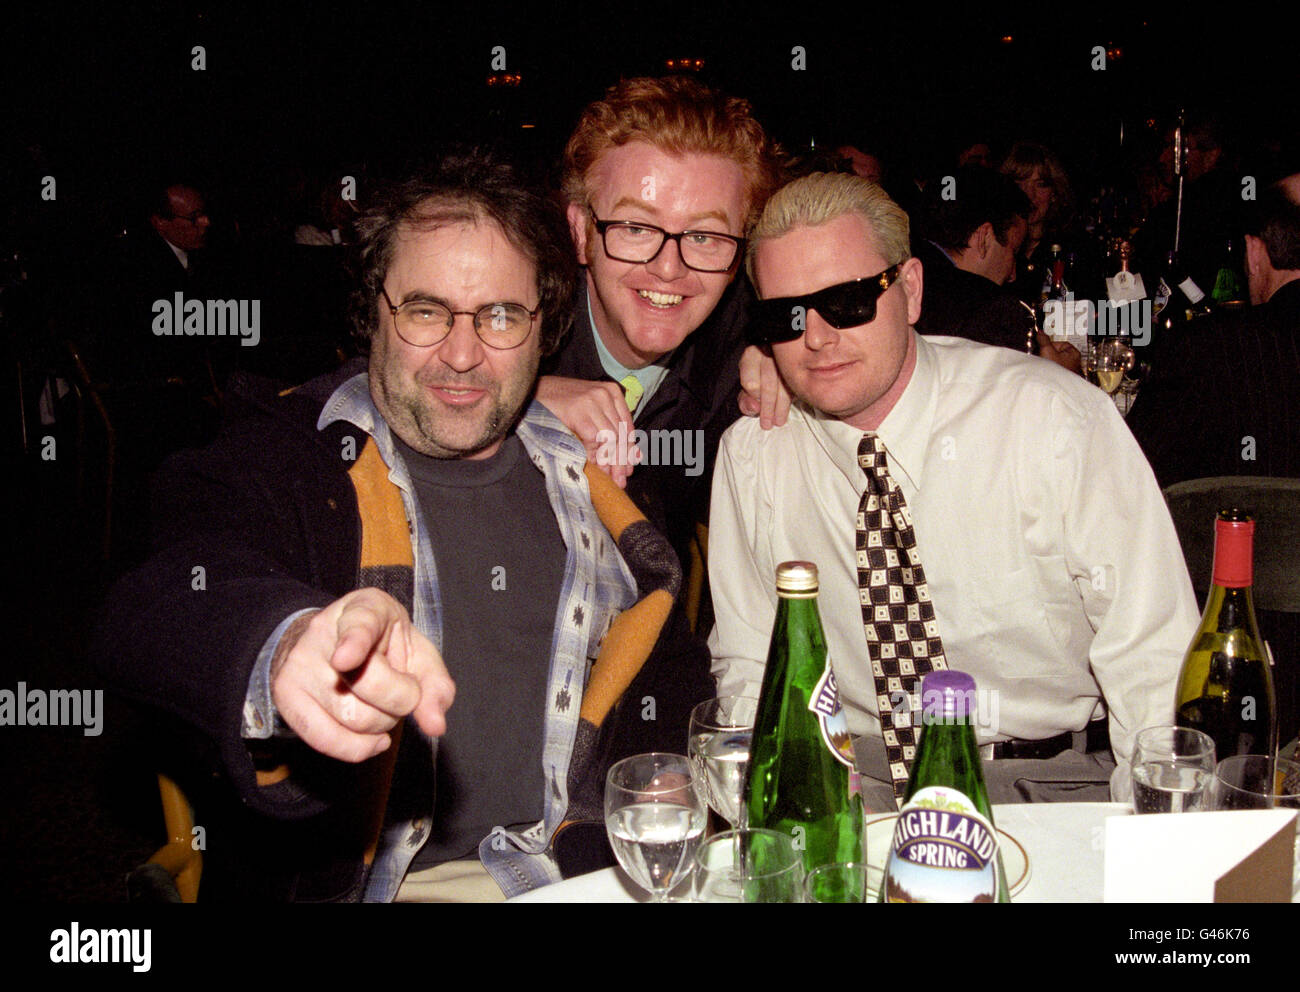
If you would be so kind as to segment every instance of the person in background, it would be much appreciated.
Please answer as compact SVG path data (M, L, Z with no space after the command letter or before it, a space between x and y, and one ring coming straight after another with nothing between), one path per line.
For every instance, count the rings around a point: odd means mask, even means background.
M1245 188L1224 120L1213 113L1190 114L1184 131L1183 194L1180 224L1178 218L1177 181L1174 174L1174 129L1168 129L1160 154L1161 173L1170 181L1170 195L1155 209L1135 240L1135 264L1139 271L1165 272L1168 252L1173 249L1178 226L1179 270L1191 276L1207 297L1213 289L1216 273L1228 254L1227 242L1234 240L1237 257L1234 263L1240 269L1240 234L1247 202L1242 194Z
M1032 209L1028 221L1028 229L1018 256L1018 273L1011 287L1020 299L1034 306L1039 304L1046 279L1050 278L1050 249L1052 244L1061 244L1065 253L1074 249L1070 228L1074 212L1074 199L1068 176L1060 160L1053 151L1038 143L1030 141L1016 141L1001 164L1001 171L1013 178L1030 201Z
M1037 328L1033 313L1005 286L1015 279L1018 252L1026 235L1033 207L1014 181L1006 176L978 166L959 167L952 176L930 184L915 220L916 234L912 239L913 251L924 267L926 291L917 330L921 334L947 334L1042 355L1075 372L1082 370L1079 351L1067 343L1053 342Z
M1143 385L1127 423L1149 458L1162 487L1193 478L1227 475L1300 476L1300 268L1300 172L1266 187L1246 214L1244 243L1247 281L1252 305L1246 310L1221 313L1189 324L1165 374ZM1235 385L1230 403L1210 402L1229 382Z

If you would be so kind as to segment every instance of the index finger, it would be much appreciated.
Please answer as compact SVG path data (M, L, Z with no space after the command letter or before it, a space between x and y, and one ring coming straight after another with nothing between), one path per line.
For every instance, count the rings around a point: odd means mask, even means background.
M431 736L439 736L446 732L446 713L455 698L455 685L438 650L432 643L417 632L413 632L411 639L410 670L419 682L419 700L413 712L417 722L423 731Z
M341 673L351 672L363 665L370 656L386 644L390 634L390 629L401 618L392 617L369 603L362 601L354 601L345 606L339 615L336 625L337 637L335 647L330 657L331 666Z
M394 718L401 718L412 712L419 702L421 690L418 678L411 670L413 650L411 643L411 628L408 623L400 622L391 626L383 644L358 668L342 674L353 694L361 701Z

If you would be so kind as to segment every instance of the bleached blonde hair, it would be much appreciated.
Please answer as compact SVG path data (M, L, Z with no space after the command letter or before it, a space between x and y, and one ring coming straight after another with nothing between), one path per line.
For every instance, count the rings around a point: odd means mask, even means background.
M817 172L795 180L780 189L769 199L749 237L746 259L746 269L753 283L755 251L762 241L779 237L800 226L819 226L850 213L857 213L865 219L872 233L875 248L891 266L910 258L909 217L878 184L852 174Z

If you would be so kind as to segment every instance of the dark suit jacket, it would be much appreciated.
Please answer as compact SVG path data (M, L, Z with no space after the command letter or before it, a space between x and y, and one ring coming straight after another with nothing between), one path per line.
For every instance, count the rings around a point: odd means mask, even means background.
M981 276L959 269L932 243L918 239L913 254L922 262L923 274L922 313L915 327L922 334L955 336L1025 352L1034 318L1010 291Z
M154 317L153 302L162 299L171 303L178 291L187 299L208 297L201 252L189 252L190 270L185 269L164 239L146 226L117 240L99 270L94 291L94 311L84 330L87 358L96 377L119 384L164 379L169 377L194 378L201 376L205 346L203 339L191 337L159 338L152 333Z
M1127 422L1147 456L1162 487L1193 478L1224 475L1300 476L1300 280L1283 285L1266 304L1187 324L1183 340L1170 349L1166 368L1141 389Z

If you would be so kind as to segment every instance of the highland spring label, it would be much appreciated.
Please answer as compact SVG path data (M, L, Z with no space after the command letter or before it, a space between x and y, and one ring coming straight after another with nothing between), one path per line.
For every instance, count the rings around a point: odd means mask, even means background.
M919 790L904 806L897 819L885 876L885 902L995 902L997 897L998 844L994 828L976 809L967 796L953 789L935 786Z
M828 656L824 672L815 687L808 709L817 716L822 738L827 747L837 760L854 770L856 779L856 771L851 737L848 730L847 717L839 701L837 687L830 660Z

